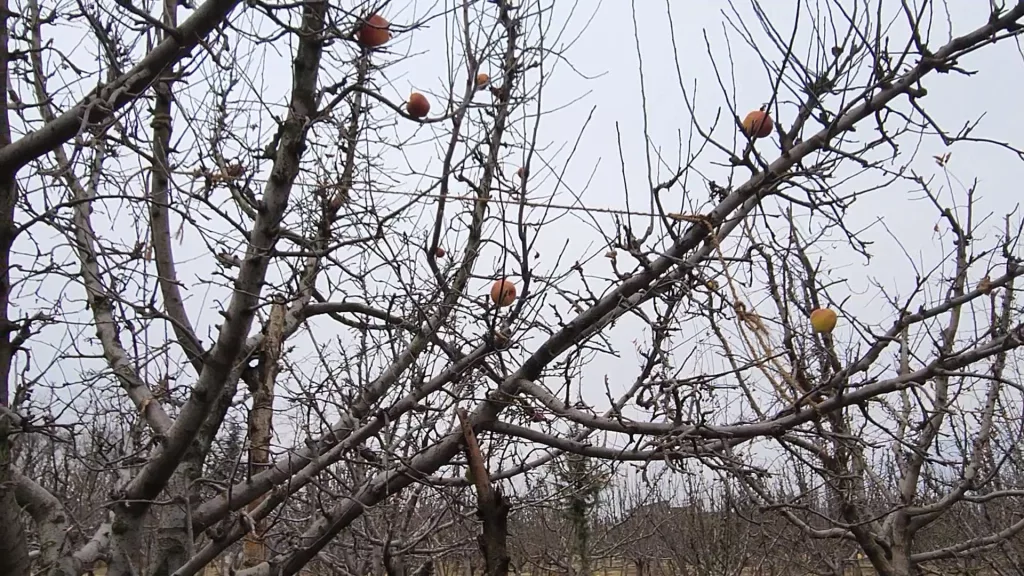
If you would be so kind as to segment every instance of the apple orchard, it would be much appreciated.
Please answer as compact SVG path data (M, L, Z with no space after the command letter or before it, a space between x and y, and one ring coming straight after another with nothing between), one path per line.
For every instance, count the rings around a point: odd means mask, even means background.
M552 0L411 2L115 1L2 0L0 153L0 575L315 575L388 576L633 573L638 576L1018 574L1024 562L1023 323L1015 282L1024 272L1018 185L1024 175L1024 117L1020 113L1024 1L874 0L556 3Z

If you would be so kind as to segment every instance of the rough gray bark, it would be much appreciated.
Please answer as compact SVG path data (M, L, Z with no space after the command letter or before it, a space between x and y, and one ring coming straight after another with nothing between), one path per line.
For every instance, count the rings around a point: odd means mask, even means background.
M19 507L15 495L15 480L10 464L10 437L11 428L5 416L0 415L0 576L18 576L30 573L30 559L28 553L27 542Z
M80 566L69 553L70 542L67 537L68 527L67 517L62 503L36 482L20 474L14 473L15 495L18 505L32 518L38 533L40 553L37 565L50 574L79 574Z
M274 387L279 368L278 362L281 352L285 307L284 301L278 300L272 305L260 360L260 368L255 388L250 390L252 394L252 407L249 414L249 477L264 470L270 463L270 448L273 432L272 420L273 416ZM253 566L265 560L264 519L259 519L243 545L243 566ZM248 507L250 511L260 504L262 498L254 501Z
M14 428L12 420L6 412L0 412L0 576L28 574L30 566L26 536L22 524L22 519L15 495L15 481L12 458L12 451ZM0 408L10 408L10 369L14 350L12 335L16 329L9 316L11 281L9 270L11 249L15 236L15 212L18 191L14 170L0 170ZM0 154L9 149L11 142L11 131L8 114L8 43L9 39L8 22L10 14L7 0L0 0L0 98L3 106L0 112Z
M154 87L151 181L149 198L150 240L158 274L158 282L163 300L164 311L170 319L175 336L197 374L202 372L204 351L186 312L180 291L172 243L169 211L170 199L169 190L171 158L171 139L173 131L174 69L170 65L160 76ZM156 561L151 572L155 576L167 576L184 564L194 550L193 535L189 525L188 509L199 498L195 482L201 475L206 451L193 443L169 484L169 492L175 497L176 503L163 509L157 531ZM177 0L163 0L162 22L171 29L177 28ZM160 36L165 40L170 36L165 30Z

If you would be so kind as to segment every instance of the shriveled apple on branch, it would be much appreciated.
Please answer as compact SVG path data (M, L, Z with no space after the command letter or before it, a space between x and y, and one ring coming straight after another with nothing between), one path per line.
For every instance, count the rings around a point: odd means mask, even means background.
M760 110L756 110L747 114L742 123L743 129L745 133L749 138L754 139L764 138L770 136L773 129L774 123L771 117L767 112Z
M373 14L366 18L360 27L357 34L357 40L360 45L365 48L375 48L385 45L391 38L390 27L390 23L381 16L377 14Z

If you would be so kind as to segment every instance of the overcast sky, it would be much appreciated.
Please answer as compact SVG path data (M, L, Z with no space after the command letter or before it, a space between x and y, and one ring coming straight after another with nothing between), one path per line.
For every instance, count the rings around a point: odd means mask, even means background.
M629 196L633 209L646 210L649 200L644 142L644 109L640 87L641 69L646 93L646 112L652 148L671 163L679 157L679 142L700 141L690 130L691 116L684 103L673 55L674 42L683 84L696 102L697 120L707 130L721 113L714 135L729 145L734 133L727 97L719 87L715 69L727 85L735 84L736 106L744 113L770 100L774 79L755 50L746 44L725 20L726 3L640 1L557 3L553 19L555 29L573 12L561 41L574 41L555 68L543 95L545 109L555 111L541 122L539 145L571 146L593 108L595 114L563 179L590 207L626 207L615 127L620 129ZM896 236L909 254L927 269L937 263L939 239L933 228L938 221L935 209L903 182L866 195L850 210L846 224L855 230L872 226L871 265L840 244L821 247L834 275L848 282L833 289L832 298L855 297L850 306L874 321L888 321L868 278L904 288L915 279L906 257L880 223ZM999 141L1019 141L1024 119L1016 110L1021 54L1016 43L1006 42L980 50L960 63L963 68L978 72L973 76L931 74L924 83L929 95L921 101L932 117L950 133L980 119L974 134ZM991 145L961 144L951 149L950 171L966 184L979 180L978 214L995 214L990 223L998 227L1002 214L1017 205L1022 164L1015 155ZM425 51L397 68L409 73L394 83L396 98L411 90L442 90L445 55L429 52L445 34L439 25L413 35L411 52ZM987 21L989 3L985 0L958 1L937 5L928 41L936 49L953 36L973 29ZM900 139L900 154L887 168L909 166L925 178L942 175L932 156L948 151L936 136ZM696 162L687 186L677 186L664 196L669 207L690 192L703 201L708 193L700 175L724 184L729 177L722 152L707 150ZM600 239L580 216L573 215L542 231L547 246L557 246L569 238L579 254L598 252ZM833 21L841 38L848 32L837 9L832 16L808 10L825 10L831 2L805 2L801 11L794 52L806 60L816 52L810 36L812 24ZM768 59L777 64L783 59L754 18L751 4L738 0L732 22L744 21ZM908 27L900 15L900 2L882 2L882 22L892 48L907 43ZM783 36L791 35L797 9L795 2L763 2L768 15ZM530 193L542 196L557 194L556 203L572 203L573 197L548 174ZM634 362L628 355L620 361L603 358L587 367L594 374L633 368ZM872 173L841 184L847 193L876 184L879 178ZM783 94L779 121L786 125L796 115L791 94ZM757 147L771 160L778 144L765 139ZM665 180L668 170L655 166L654 181ZM424 9L424 4L412 4L402 15ZM563 158L546 158L559 169L565 165ZM841 176L854 173L854 165L839 170ZM634 17L639 31L639 49L633 31ZM609 216L596 216L603 225L611 224ZM859 137L875 136L870 125ZM636 218L635 227L646 226L646 219ZM743 182L742 173L736 173L735 185ZM838 335L848 336L841 323ZM907 109L905 97L898 106ZM954 188L958 199L964 190Z
M729 106L734 105L744 114L771 100L774 79L758 54L777 65L783 59L754 18L751 3L737 0L733 23L745 21L758 49L747 45L724 16L725 2L582 0L577 4L559 0L550 15L549 48L563 53L560 59L548 58L538 145L529 187L530 199L565 204L581 203L592 208L625 208L627 195L632 210L647 211L649 195L645 129L650 137L650 155L664 157L669 167L654 165L653 181L664 180L690 147L700 146L680 87L688 90L699 124L708 131L719 117L713 135L728 146L738 142ZM854 253L836 237L818 247L834 278L846 279L829 294L866 320L887 325L891 320L870 280L905 290L915 278L903 249L926 270L940 261L937 213L903 182L861 197L844 222L851 230L870 228L871 262ZM922 101L931 116L951 133L980 119L975 135L998 141L1020 141L1024 118L1019 112L1022 58L1018 44L1005 42L977 51L959 64L975 76L930 74L924 83L929 93ZM398 103L413 89L431 94L437 113L448 83L451 24L438 17L392 43L394 52L413 56L392 66L378 82L384 96ZM991 145L967 144L953 147L949 170L965 183L978 179L978 214L993 214L986 239L991 240L1003 214L1017 205L1024 166L1015 155ZM592 276L610 276L601 236L594 231L594 221L610 233L613 218L606 214L587 215L554 211L559 220L539 231L537 270L541 274L565 270L575 259L599 256L584 269ZM236 65L244 79L239 98L260 96L283 105L289 86L290 45L283 41L249 51L246 43ZM638 368L632 340L643 337L636 322L620 322L612 336L621 357L599 356L585 366L581 379L586 400L603 407L605 374L615 390L632 382ZM218 321L214 295L198 287L214 267L211 260L191 260L204 247L189 230L178 250L190 310L203 336ZM411 139L402 156L392 151L384 160L393 167L436 176L441 146L430 138L432 128L401 120L383 135ZM709 147L696 161L686 183L664 193L669 208L686 212L687 199L708 210L705 177L724 185L730 177L724 153ZM938 6L928 40L933 49L987 21L989 0L954 0ZM904 137L890 170L909 165L925 178L943 175L931 156L948 151L937 137L925 135L919 139ZM821 13L832 3L809 1L803 4L793 52L805 59L816 53L811 24L833 21L841 38L848 32L838 12ZM394 2L384 12L398 26L452 8L450 2ZM908 40L908 28L899 15L900 1L882 1L883 27L894 52ZM798 3L766 0L763 7L784 38L792 33ZM207 86L195 80L182 93L181 115L210 106ZM137 221L101 211L94 217L128 236ZM266 111L235 122L257 124L261 145L273 130ZM847 193L877 184L877 176L869 173L840 184ZM788 126L796 112L789 93L781 95L778 121ZM705 357L691 360L693 373L721 366L717 359ZM479 274L497 273L499 264L492 251L480 262ZM428 180L407 175L394 189L414 191ZM760 141L757 148L771 161L777 148L774 138ZM856 348L856 337L841 320L836 336ZM307 356L310 341L300 336L297 357ZM570 163L568 153L586 123L586 130ZM541 343L536 334L523 344L528 353ZM478 1L473 10L496 12L494 5ZM680 341L699 340L703 334L681 334ZM325 79L340 80L338 69L326 71ZM840 175L853 176L856 166L841 168ZM636 216L633 226L645 228L648 220ZM564 172L561 183L545 165ZM473 289L485 293L488 284L481 279ZM510 179L518 165L509 162L505 173ZM239 27L251 18L244 14L235 19ZM742 173L735 173L733 185L743 183ZM569 245L560 262L555 259L568 241ZM836 42L831 30L822 42ZM449 250L458 248L457 239L450 239ZM619 135L625 168L619 161ZM953 187L957 198L963 198L962 188ZM534 221L542 217L540 210L531 212ZM521 111L517 129L525 127ZM75 43L71 35L58 41Z

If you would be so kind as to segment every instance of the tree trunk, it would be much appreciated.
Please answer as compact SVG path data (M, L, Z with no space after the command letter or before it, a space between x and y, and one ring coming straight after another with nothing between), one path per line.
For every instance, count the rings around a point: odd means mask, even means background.
M178 319L186 317L177 288L170 242L169 203L170 159L172 127L173 83L173 69L169 68L161 76L154 87L153 130L152 142L153 152L150 215L151 244L154 248L164 303L169 315ZM177 497L178 502L162 511L157 537L158 543L152 576L169 576L186 563L193 546L188 525L187 502L192 492L197 492L192 483L201 476L201 457L197 460L194 447L190 447L182 466L175 472L168 486L169 493ZM170 28L177 27L177 0L163 0L163 23ZM199 356L192 348L189 336L178 338L194 358ZM197 372L201 371L201 364L196 364ZM176 333L183 329L176 326Z
M508 576L510 558L507 548L507 539L508 535L507 522L510 505L500 490L495 487L491 487L489 497L479 501L478 512L483 524L482 534L478 538L478 542L485 561L485 576Z
M283 301L276 299L271 308L270 317L266 331L256 384L256 388L251 391L253 399L248 421L250 446L249 455L249 471L250 477L263 471L270 463L270 446L273 434L272 423L275 379L279 368L278 361L280 356L286 307ZM264 540L265 521L259 520L245 539L243 545L245 567L254 566L266 560L266 548ZM249 503L248 510L253 510L263 501L265 495Z
M20 509L15 499L12 453L13 422L0 411L0 576L30 574L30 562ZM10 255L14 237L14 216L17 199L17 188L14 172L0 173L0 408L10 408L10 369L14 347L11 341L11 335L15 328L8 316L8 308L11 284L10 275ZM0 101L2 105L0 112L0 148L11 144L7 101L8 89L8 19L11 14L7 0L0 0Z
M478 544L484 558L486 576L508 576L510 558L507 548L507 522L510 506L500 490L489 482L489 473L484 462L476 437L469 422L468 413L460 407L457 412L466 445L466 453L477 494L477 511L483 525L482 534L478 536Z
M10 458L10 443L9 439L10 425L6 417L0 412L0 576L20 576L30 574L30 561L27 548L27 542L19 507L15 499L15 486Z

